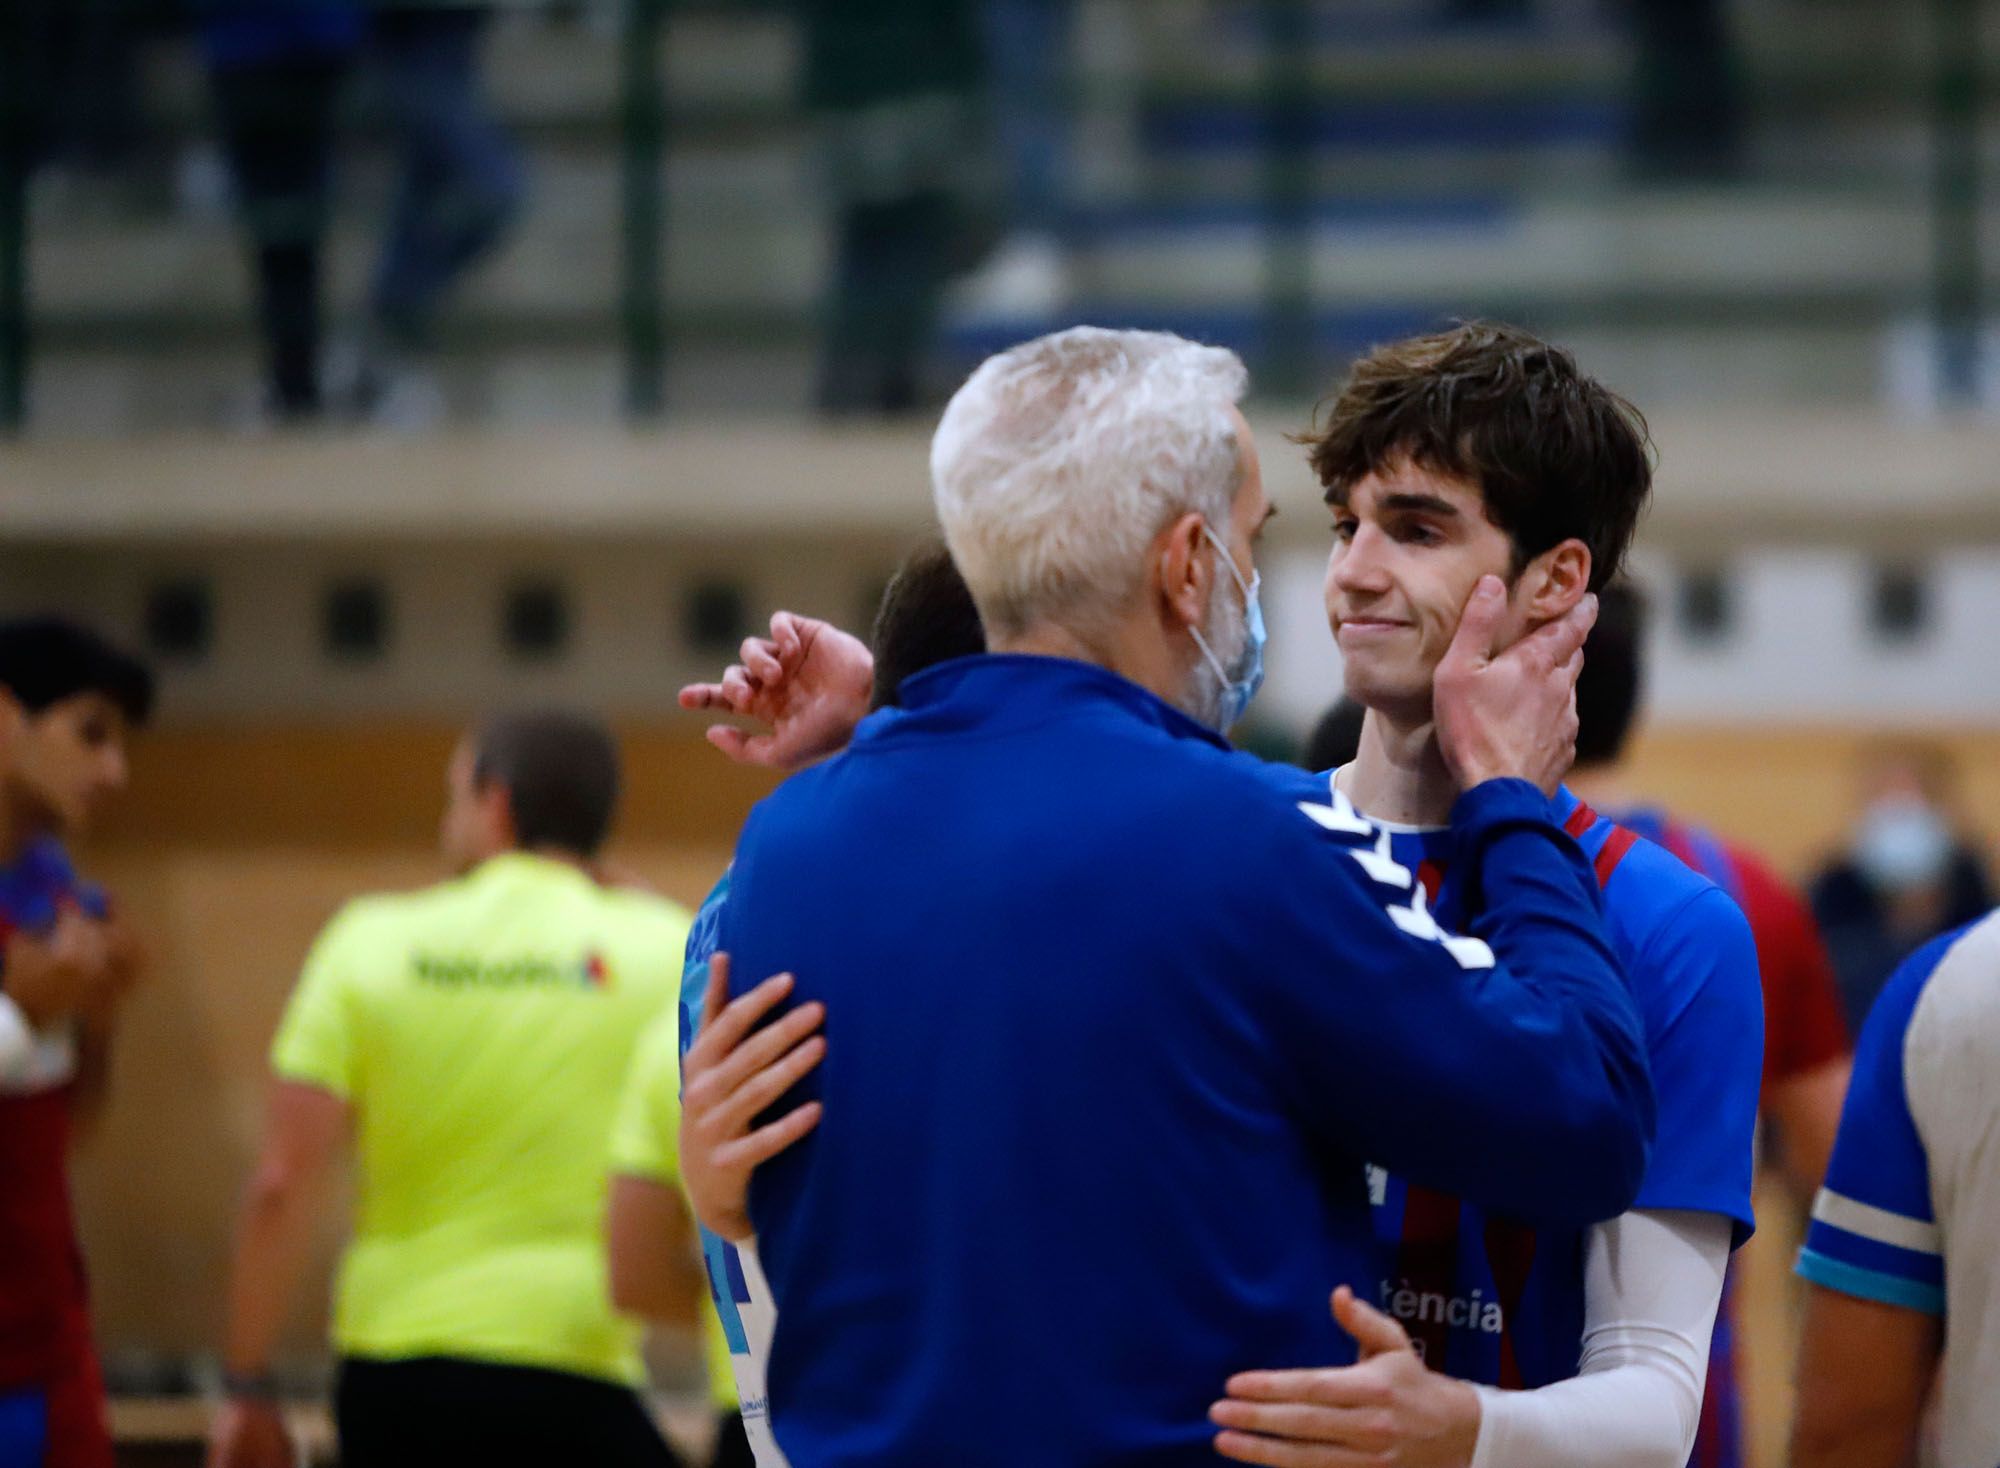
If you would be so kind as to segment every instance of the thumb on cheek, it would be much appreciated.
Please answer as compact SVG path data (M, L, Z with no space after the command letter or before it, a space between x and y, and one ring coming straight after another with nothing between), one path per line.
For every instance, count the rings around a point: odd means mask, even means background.
M1487 575L1481 577L1465 604L1453 642L1454 652L1469 652L1481 658L1492 656L1495 635L1505 607L1505 585L1497 576Z

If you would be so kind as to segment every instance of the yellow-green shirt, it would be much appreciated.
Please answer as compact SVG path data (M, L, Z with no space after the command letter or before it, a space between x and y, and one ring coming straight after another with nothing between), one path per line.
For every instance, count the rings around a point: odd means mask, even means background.
M342 1354L379 1359L440 1355L562 1370L636 1385L642 1379L638 1325L614 1314L609 1298L603 1221L610 1130L637 1039L657 1017L674 1013L689 915L654 896L603 887L569 864L513 852L490 860L462 878L417 893L362 897L331 921L308 959L273 1046L272 1067L281 1078L319 1086L349 1101L355 1114L358 1170L355 1231L340 1268L333 1336Z
M611 1167L614 1173L659 1183L680 1191L677 1149L679 1118L679 1029L677 1012L668 1012L641 1039L630 1068L612 1136ZM722 1409L734 1409L739 1403L728 1343L712 1303L704 1296L701 1306L704 1356L712 1403Z

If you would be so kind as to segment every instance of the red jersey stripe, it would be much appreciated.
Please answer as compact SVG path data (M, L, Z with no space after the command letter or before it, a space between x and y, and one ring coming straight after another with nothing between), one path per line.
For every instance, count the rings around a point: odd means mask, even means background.
M1606 886L1616 869L1639 839L1636 833L1622 827L1615 827L1600 850L1595 862L1595 872L1601 887Z

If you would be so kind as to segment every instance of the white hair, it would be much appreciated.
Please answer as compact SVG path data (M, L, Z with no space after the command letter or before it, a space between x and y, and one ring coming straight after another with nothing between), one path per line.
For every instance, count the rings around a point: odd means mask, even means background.
M931 468L936 507L945 538L992 638L1016 634L1038 622L1091 623L1126 605L1144 581L1144 551L1162 527L1186 512L1200 513L1223 535L1239 480L1242 451L1231 410L1247 388L1247 371L1236 354L1163 333L1080 327L1034 340L986 360L952 398L932 442Z

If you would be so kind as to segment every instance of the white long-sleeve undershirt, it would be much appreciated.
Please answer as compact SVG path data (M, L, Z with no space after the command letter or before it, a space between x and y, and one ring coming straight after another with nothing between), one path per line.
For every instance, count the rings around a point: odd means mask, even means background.
M35 1037L22 1012L12 999L0 994L0 1079L10 1078L26 1070L35 1048Z
M1730 1250L1732 1223L1720 1214L1676 1211L1635 1211L1594 1227L1588 1236L1585 1272L1585 1323L1578 1376L1534 1390L1509 1391L1480 1385L1482 1418L1471 1468L1684 1468L1698 1429L1710 1344Z
M65 1022L49 1030L35 1031L15 1001L0 993L0 1094L18 1094L62 1085L74 1077L76 1062L76 1043L73 1024Z

